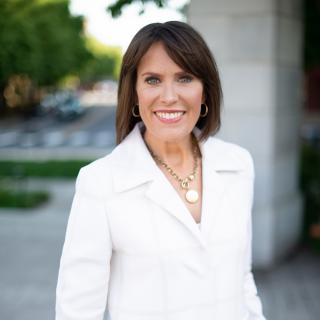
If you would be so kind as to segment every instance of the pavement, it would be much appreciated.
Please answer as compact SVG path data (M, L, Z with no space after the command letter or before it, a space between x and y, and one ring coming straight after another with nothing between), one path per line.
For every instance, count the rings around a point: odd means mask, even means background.
M320 320L320 305L319 301L320 293L320 255L305 247L302 247L288 258L268 271L258 271L254 272L256 282L259 294L263 304L264 314L268 320Z
M45 180L28 182L28 189L40 189L50 191L52 196L50 202L36 209L31 210L15 209L0 209L0 269L0 320L47 320L54 319L55 288L64 236L68 213L71 203L74 190L74 181L58 181L51 183Z
M55 291L60 258L68 216L74 191L74 180L33 180L27 182L26 187L30 189L41 189L48 190L52 196L48 203L36 209L30 210L0 209L0 320L54 320ZM255 271L254 273L259 293L267 320L320 320L320 257L306 248L302 248L289 258L268 271Z

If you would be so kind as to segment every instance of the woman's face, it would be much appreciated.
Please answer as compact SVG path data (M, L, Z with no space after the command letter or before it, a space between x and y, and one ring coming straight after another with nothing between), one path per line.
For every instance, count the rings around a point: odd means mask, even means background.
M136 89L140 115L146 127L146 138L159 142L177 142L187 138L193 129L200 115L201 105L204 101L203 86L201 80L181 69L167 54L162 43L159 42L152 45L142 58L137 69L137 78Z

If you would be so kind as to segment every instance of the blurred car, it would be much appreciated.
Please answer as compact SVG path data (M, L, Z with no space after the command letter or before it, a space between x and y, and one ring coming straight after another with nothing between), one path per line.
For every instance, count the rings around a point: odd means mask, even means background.
M85 113L85 108L81 105L77 94L73 91L69 91L63 90L65 91L58 91L54 93L46 95L40 103L38 108L39 110L38 114L41 116L50 114L60 120L71 120L77 118Z

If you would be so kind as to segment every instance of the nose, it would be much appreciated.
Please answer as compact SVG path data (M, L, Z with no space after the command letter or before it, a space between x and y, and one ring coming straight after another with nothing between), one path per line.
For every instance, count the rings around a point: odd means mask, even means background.
M178 99L178 96L175 88L173 83L165 83L162 88L161 95L161 102L167 105L171 105L175 103Z

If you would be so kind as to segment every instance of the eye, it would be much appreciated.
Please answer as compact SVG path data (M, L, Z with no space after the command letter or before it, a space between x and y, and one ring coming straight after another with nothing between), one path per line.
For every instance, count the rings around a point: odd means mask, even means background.
M193 77L189 75L184 75L180 77L179 78L179 82L184 83L188 83L192 81Z
M157 78L152 76L153 77L147 77L145 80L146 83L153 85L157 84L161 81Z

